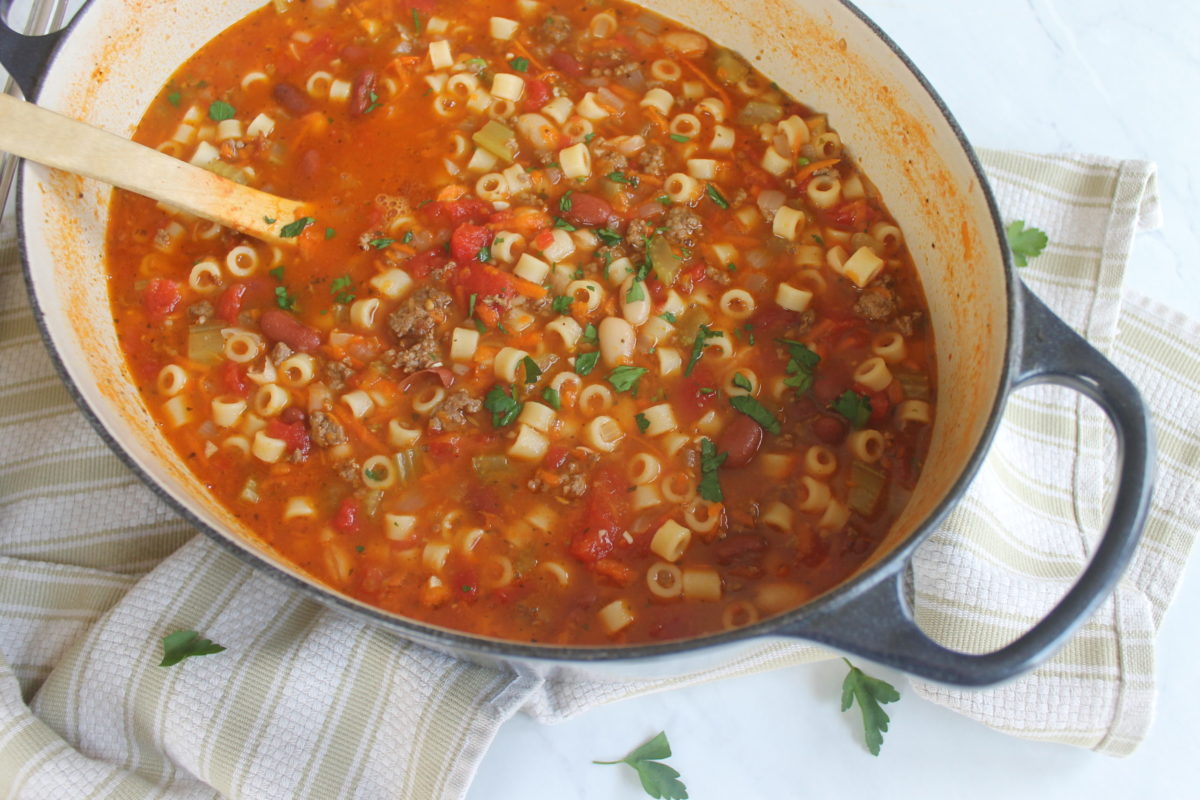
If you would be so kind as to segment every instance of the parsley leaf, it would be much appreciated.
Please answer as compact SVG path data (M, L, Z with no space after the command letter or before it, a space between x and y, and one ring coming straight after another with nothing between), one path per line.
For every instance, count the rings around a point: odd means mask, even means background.
M489 247L485 246L479 249L476 255L476 260L483 263L486 263L491 260L491 251Z
M327 241L335 238L336 234L336 230L331 227L326 227L324 233L324 237Z
M1006 238L1014 259L1014 263L1019 267L1024 267L1028 265L1028 259L1039 256L1048 243L1048 236L1041 230L1034 227L1026 227L1026 223L1022 220L1017 220L1012 222L1005 228Z
M841 711L846 712L856 700L862 713L865 743L872 755L878 755L883 741L883 733L888 731L890 719L880 704L894 702L900 699L900 694L893 686L882 680L869 676L843 657L850 670L843 682L841 704Z
M740 372L736 372L732 381L733 385L737 388L743 389L748 392L753 392L754 387L749 380Z
M185 630L173 632L162 639L163 659L158 666L165 667L170 667L189 657L215 654L226 650L226 648L200 636L196 631Z
M284 267L282 266L281 266L270 269L268 272L278 281L282 282L284 278Z
M576 359L575 368L575 372L582 376L587 376L592 372L596 365L600 355L598 351L580 354Z
M636 395L638 383L642 375L648 372L648 368L624 365L616 367L605 379L619 392L632 391Z
M227 102L218 100L211 103L208 112L208 116L214 121L218 122L231 119L235 116L236 112L235 108Z
M372 239L368 243L369 246L375 249L380 250L385 249L396 241L392 238L381 237L381 238Z
M553 298L551 305L553 311L559 314L565 315L570 313L572 298L564 295Z
M559 391L550 387L545 387L542 393L543 398L549 406L555 410L561 410L561 400Z
M581 339L584 343L595 343L598 339L598 332L594 324L589 323L584 329Z
M348 291L353 285L352 279L347 274L333 280L330 286L330 293L335 295L335 302L342 304L347 304L354 301L356 295Z
M181 102L181 93L178 91L172 91L168 93L167 98L168 102L173 106L178 107Z
M685 143L691 140L689 137L681 134L671 134L669 138L676 142L681 143Z
M635 415L635 421L640 432L645 433L650 425L650 420L642 413L640 412Z
M700 463L702 476L698 486L698 491L701 497L710 502L723 502L723 493L718 478L717 471L728 457L728 453L718 453L715 445L709 438L701 439Z
M492 418L493 426L499 428L511 424L519 414L523 405L515 399L515 387L510 387L509 391L498 385L492 388L485 397L484 406L487 410L492 412Z
M738 411L748 416L770 433L777 435L781 432L780 424L773 414L754 398L748 395L730 397L730 404Z
M565 213L571 211L573 204L572 205L571 195L574 190L568 190L559 198L559 207L561 211Z
M524 381L527 384L532 384L537 382L542 374L542 370L531 356L525 356L522 361L525 376Z
M635 276L626 295L625 299L627 303L632 303L645 300L646 296L644 291L642 277Z
M620 171L612 171L605 176L611 181L624 184L631 184L631 179L624 175L624 173Z
M555 217L554 226L556 228L564 230L568 232L572 232L577 230L577 228L566 220L561 217Z
M861 429L866 423L873 411L868 398L848 389L841 395L833 401L832 406L833 410L847 419L855 429Z
M610 246L614 246L622 241L622 236L618 233L606 227L595 230L595 233L604 245Z
M716 187L710 183L706 185L706 192L708 197L719 207L723 209L729 209L729 203Z
M528 71L530 64L529 59L522 57L518 57L511 60L509 64L515 71L524 73Z
M414 7L411 11L414 33L419 36L421 32L422 27L420 15L418 9Z
M298 219L284 226L281 230L280 234L281 238L293 238L299 236L303 230L315 222L315 217L307 216Z
M658 315L663 319L669 323L674 324L677 320L676 315L672 312L668 311Z
M364 471L364 475L369 479L375 481L380 481L387 477L387 470L383 467L374 467L376 468L371 468Z
M402 240L403 243L408 244L412 242L414 238L414 234L411 230L406 232Z
M286 287L280 286L275 288L276 303L280 309L289 310L293 308L296 300L295 295L290 295L287 291Z
M376 108L380 106L378 94L372 90L369 94L369 98L370 104L365 108L363 113L366 114L371 112Z
M665 206L672 204L669 196L665 194L655 198L656 201Z
M720 331L711 331L707 324L702 324L697 331L689 360L684 372L684 376L690 376L696 364L702 356L704 348L708 339L724 337L724 332Z
M784 384L795 389L802 394L808 391L812 387L815 368L820 361L820 357L801 342L780 338L775 340L787 348L790 357L785 369L790 377L784 378Z
M664 731L636 749L620 761L592 761L598 765L609 765L626 764L637 772L643 788L649 796L658 800L688 800L689 795L678 771L661 761L671 756L671 750Z

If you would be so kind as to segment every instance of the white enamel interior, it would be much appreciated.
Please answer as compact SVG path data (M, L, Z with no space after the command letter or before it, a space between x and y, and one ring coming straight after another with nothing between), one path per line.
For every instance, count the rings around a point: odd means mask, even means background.
M924 282L938 348L938 414L928 463L913 499L878 556L905 539L944 500L980 442L1001 387L1007 329L1007 293L998 237L969 159L940 110L902 61L855 15L835 0L653 0L642 4L676 19L745 54L760 70L811 107L825 111L902 226ZM209 496L161 437L128 379L111 322L102 251L110 188L28 164L24 168L22 223L37 301L56 348L78 391L122 449L145 473L206 524L297 578L305 577L263 547ZM58 55L38 100L44 105L119 134L129 135L157 89L190 54L263 0L93 0Z

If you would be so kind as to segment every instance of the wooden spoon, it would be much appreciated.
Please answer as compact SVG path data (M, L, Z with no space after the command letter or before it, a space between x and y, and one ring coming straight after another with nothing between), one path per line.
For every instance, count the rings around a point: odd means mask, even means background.
M307 205L239 184L214 173L94 127L7 95L0 95L0 149L44 165L98 180L140 194L270 243L291 242L295 239L281 239L280 233L284 226L305 215Z

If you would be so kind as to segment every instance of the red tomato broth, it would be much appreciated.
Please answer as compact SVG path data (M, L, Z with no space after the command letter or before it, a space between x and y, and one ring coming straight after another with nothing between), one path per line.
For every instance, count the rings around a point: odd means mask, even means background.
M120 339L146 401L168 438L220 501L271 547L320 581L381 608L450 628L515 640L565 644L636 642L699 635L790 608L840 583L867 558L907 500L928 445L929 424L898 419L899 403L933 401L933 352L919 280L887 211L819 115L783 95L730 54L706 42L702 55L641 25L650 17L620 2L585 8L544 4L527 16L512 2L442 4L360 0L325 12L302 5L257 11L209 44L180 69L148 110L134 138L187 159L197 147L168 145L191 108L203 136L212 102L228 102L245 127L262 112L274 120L271 133L218 141L218 171L317 206L294 251L269 247L118 191L107 241L113 307ZM569 316L582 327L622 315L622 288L607 281L609 267L627 256L636 271L653 239L667 240L679 266L673 277L653 263L642 286L654 319L675 327L653 342L640 322L634 352L601 361L581 380L614 396L609 415L624 436L611 453L589 447L577 384L564 382L542 457L509 456L522 421L496 425L490 408L470 409L497 387L522 402L543 402L545 386L599 346L587 335L571 350L543 326ZM430 66L430 40L446 39L462 72L518 74L529 83L513 117L566 96L577 105L545 153L519 133L514 160L533 184L500 206L477 197L470 136L491 119L429 85ZM629 470L637 453L658 460L657 491L671 480L694 494L703 475L699 439L716 442L735 417L728 383L736 371L757 376L756 398L781 427L762 436L745 466L716 469L724 504L666 501L642 508ZM869 427L882 433L882 451L870 466L884 478L871 511L848 510L841 525L822 527L824 511L804 511L805 452L824 443L837 461L825 483L835 503L848 504L861 471L846 441L854 427L830 405L848 390L869 398ZM536 255L570 227L620 235L615 247L577 245L566 270L537 284L512 274L521 252ZM678 99L692 81L700 95L671 106L670 114L696 113L702 131L679 142L661 128L671 121L637 105L660 58L683 65L680 80L661 82ZM804 121L809 138L779 177L762 167L767 147L788 147L783 133L736 121L754 101ZM271 409L264 374L279 339L314 357L315 381L283 389L285 408ZM895 377L878 390L855 383L854 373L884 333L900 333L906 352L886 365ZM694 199L662 204L666 178L688 173L685 152L720 162ZM779 337L801 342L820 358L811 389L774 391L791 358ZM776 235L756 203L772 190L805 215L793 239ZM685 506L699 521L683 554L671 563L655 550L655 532L667 522L683 523ZM624 106L572 139L581 100L602 83ZM497 378L494 357L506 346L530 353L544 374L526 390L522 365L514 382ZM822 280L803 312L779 306L775 287L808 272ZM737 138L728 153L707 147L717 122L696 103L722 95L734 103L723 123ZM881 254L884 269L861 287L835 267L862 248ZM606 295L594 311L576 297L561 314L552 305L572 279L595 282ZM724 360L710 346L685 376L700 318L736 351ZM819 176L862 194L819 209L804 191ZM665 402L674 412L676 431L643 435L636 415ZM582 143L592 155L591 174L581 181L562 176L562 150ZM309 95L304 86L320 70L351 86L345 102ZM261 351L245 364L227 357L231 328L264 338ZM721 313L717 300L736 287L750 291L757 307L743 320ZM719 599L697 599L675 591L688 574L719 578ZM415 324L433 326L428 336L400 335L391 320L419 296ZM225 254L245 244L260 260L249 277L230 275ZM617 14L621 44L585 35L600 12ZM411 277L414 286L393 298L369 282L394 269ZM232 426L217 425L211 402L242 398L249 405ZM474 354L451 359L452 330L482 331ZM468 402L460 414L416 408L439 391ZM635 395L606 379L620 366L644 367ZM489 36L491 15L519 21L516 45ZM216 260L220 285L193 287L188 279L205 259ZM526 239L508 262L494 255L506 231ZM163 370L174 364L188 376L177 395L164 390ZM356 324L355 302L379 299L371 325ZM260 434L284 447L270 463L254 451ZM413 445L392 445L393 422L420 433ZM599 611L620 600L627 623L615 629ZM732 70L762 89L752 97L721 77ZM640 152L613 157L621 136L647 140ZM792 510L790 526L763 522L778 503ZM345 435L342 443L323 442L317 428L332 423ZM392 487L374 489L364 483L410 468ZM426 27L437 14L451 21L448 33L429 36ZM678 351L679 365L665 375L658 349ZM388 536L388 516L410 519L403 534ZM360 392L371 402L360 418L346 397ZM368 458L388 456L384 473L366 474ZM861 305L866 292L884 298L871 314ZM737 254L731 269L721 256L724 242ZM298 497L307 510L285 520ZM655 574L671 584L652 592Z

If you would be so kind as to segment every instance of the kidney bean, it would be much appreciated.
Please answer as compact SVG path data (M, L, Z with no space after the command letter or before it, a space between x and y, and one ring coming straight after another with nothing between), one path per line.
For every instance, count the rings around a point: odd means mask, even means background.
M376 88L377 74L371 70L360 72L353 82L349 104L349 109L351 116L362 116L375 102L372 98Z
M717 447L719 451L729 454L723 466L730 468L740 468L746 466L754 457L762 445L764 434L762 427L749 417L739 414L727 425L718 438Z
M320 346L321 340L317 332L300 322L291 315L281 310L270 309L263 312L259 322L261 330L265 337L273 341L282 341L295 351L304 352L310 352Z
M286 82L282 82L275 85L272 90L272 97L277 102L290 114L295 117L299 117L311 111L313 107L309 97L304 91L292 84Z
M307 415L304 410L296 406L288 406L279 414L279 420L285 424L304 423L307 419Z
M576 225L593 227L607 225L610 219L615 216L612 206L604 199L590 194L579 192L573 192L570 196L571 207L569 211L565 211L563 216Z
M583 68L579 61L570 53L563 51L558 51L549 56L549 62L552 67L562 72L570 77L577 77L583 74Z
M837 417L825 415L815 420L812 425L814 435L822 441L828 444L838 444L843 440L846 434L846 423Z

